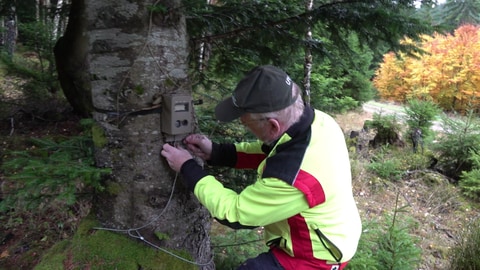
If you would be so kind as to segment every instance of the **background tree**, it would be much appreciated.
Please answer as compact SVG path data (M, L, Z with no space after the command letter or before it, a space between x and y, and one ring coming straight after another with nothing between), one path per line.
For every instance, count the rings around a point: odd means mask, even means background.
M93 129L93 137L96 148L96 161L98 166L112 168L111 178L105 180L106 192L99 195L94 208L103 229L126 233L153 245L188 251L194 262L203 265L205 269L214 268L210 263L211 255L208 232L210 224L209 214L183 185L175 185L177 176L173 174L160 156L161 147L166 142L160 129L161 124L158 98L162 95L191 92L187 71L188 47L184 16L180 1L166 1L152 5L146 2L80 0L73 2L66 34L57 44L57 59L65 77L60 76L76 90L75 95L92 96L93 114L97 124Z
M90 75L86 66L88 54L87 44L88 40L88 36L80 35L78 33L85 30L84 5L83 1L75 1L70 8L69 21L65 33L57 40L53 50L55 57L55 63L58 76L58 80L62 88L64 95L76 113L84 117L91 117L94 110L90 83L88 79Z
M473 149L469 151L469 160L473 165L471 171L465 171L461 173L460 179L460 183L459 185L462 191L465 196L475 200L480 200L480 154Z
M58 1L17 1L5 0L0 7L0 17L14 25L15 29L15 37L14 42L10 46L16 47L15 41L21 44L21 51L14 55L13 52L16 48L6 49L11 51L8 58L2 58L4 64L6 64L10 73L15 74L24 78L26 82L20 88L23 92L24 96L28 99L37 101L37 104L28 109L32 111L36 110L41 111L46 109L40 107L48 100L55 99L61 96L60 89L57 78L55 61L54 60L53 47L58 37L58 33L63 33L65 26L65 21L67 16L68 2ZM0 31L4 34L10 31Z
M388 100L406 100L408 89L404 81L403 73L405 65L403 60L396 57L395 53L391 52L384 55L383 61L380 65L373 82L381 98Z
M464 25L457 29L454 35L444 35L424 36L424 41L420 46L427 54L418 54L414 57L409 57L404 54L400 54L401 58L396 58L391 55L387 55L376 73L374 84L382 98L402 102L412 98L421 98L430 97L445 110L465 111L478 108L480 103L480 94L478 90L480 83L477 68L480 63L479 42L480 28L472 25Z
M480 0L448 0L441 3L422 3L416 13L418 16L427 20L433 25L439 26L445 32L453 33L453 31L464 24L480 24Z
M406 130L406 136L403 138L410 138L412 143L414 144L414 151L416 151L417 144L421 143L421 147L423 148L423 141L430 141L434 138L434 134L431 128L434 124L433 121L437 118L441 111L439 107L436 104L429 100L411 99L413 100L409 100L404 108L406 116L407 129ZM420 133L416 133L417 129L420 130Z
M399 3L388 1L315 1L311 12L304 12L304 1L259 1L253 2L229 1L217 6L205 6L202 1L185 1L188 15L188 27L195 49L208 44L209 61L200 63L207 66L197 78L196 89L215 89L216 94L211 91L206 95L207 101L216 101L230 94L236 79L253 66L260 64L273 64L286 69L297 82L302 82L304 77L303 67L305 46L311 49L314 63L311 75L311 94L325 99L311 101L315 106L322 105L321 109L340 110L352 108L370 99L374 94L369 83L376 58L384 53L385 48L396 50L413 50L415 46L399 43L399 39L406 35L416 40L418 32L431 32L431 26L424 21L415 17L415 1L403 1ZM192 66L198 66L194 59L202 58L196 56L201 50L192 51ZM310 26L312 30L312 39L305 40L305 31Z
M445 25L446 29L452 32L457 28L465 24L480 24L480 0L447 0L444 4L440 5L433 11L435 16L439 18L439 23Z
M309 22L311 20L311 16L307 16L307 28L305 31L305 38L307 42L305 49L304 72L303 84L304 94L304 100L306 104L310 104L311 80L311 74L312 70L313 60L312 52L310 44L312 40L312 28ZM313 0L305 1L305 9L306 13L310 13L313 8Z
M466 116L453 118L449 117L446 115L442 115L442 121L443 135L439 137L438 142L431 146L438 156L438 163L437 167L446 175L452 178L454 182L458 182L463 172L468 172L475 168L475 161L472 159L476 153L480 153L480 125L477 117L470 111Z

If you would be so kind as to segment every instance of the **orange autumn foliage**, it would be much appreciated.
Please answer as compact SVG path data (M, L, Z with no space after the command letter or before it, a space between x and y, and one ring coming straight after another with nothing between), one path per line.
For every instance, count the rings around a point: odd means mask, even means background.
M382 99L393 101L404 102L411 98L431 100L446 110L453 110L463 112L469 109L480 109L480 27L472 25L463 25L456 30L453 35L446 35L436 34L432 36L423 36L423 42L418 46L427 53L417 54L414 58L401 53L398 58L394 53L387 53L376 73L373 83ZM413 41L405 39L404 43L412 43Z

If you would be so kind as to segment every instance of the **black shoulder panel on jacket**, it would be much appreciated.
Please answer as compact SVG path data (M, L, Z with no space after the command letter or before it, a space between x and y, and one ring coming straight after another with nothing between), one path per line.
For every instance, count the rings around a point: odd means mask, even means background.
M264 173L263 171L262 178L273 177L278 178L292 185L300 169L301 164L303 160L306 149L310 141L311 129L306 132L286 143L277 146L276 152L272 157L267 158Z

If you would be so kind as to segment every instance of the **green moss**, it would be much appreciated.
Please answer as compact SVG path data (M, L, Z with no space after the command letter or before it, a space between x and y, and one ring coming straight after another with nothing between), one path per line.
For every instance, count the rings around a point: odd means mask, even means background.
M107 144L107 139L103 130L99 125L94 124L92 127L92 138L95 146L99 148L101 148Z
M92 228L99 227L100 225L98 221L92 216L90 215L83 219L78 226L77 230L74 236L75 237L84 237L88 236L91 232Z
M450 254L449 254L451 250L450 247L439 246L437 247L432 247L437 251L439 251L435 254L441 258L446 259L448 258Z
M448 181L443 175L436 173L426 172L423 176L423 180L427 185L432 186L444 185L448 183ZM448 188L448 186L445 186L445 188Z
M144 87L140 85L136 85L134 88L134 92L138 95L143 95L141 94L145 93L145 91Z
M168 8L165 6L161 4L156 4L152 6L148 6L148 10L152 12L152 13L156 13L167 14L168 12Z
M134 240L123 234L102 230L96 230L93 228L99 224L91 215L83 220L78 229L76 234L71 240L59 242L46 253L35 269L35 270L52 269L63 269L67 266L71 269L121 269L143 269L147 270L151 269L159 270L182 269L199 269L194 265L186 262ZM186 259L191 260L186 252L178 252L174 251L174 253Z
M46 264L42 264L38 265L35 269L40 270L46 269L45 270L53 269L55 268L50 268L54 265L63 265L67 258L66 255L67 255L64 251L68 249L71 245L71 241L69 240L65 240L56 244L43 256L42 261L49 262Z
M166 234L161 232L160 232L157 231L154 233L156 237L160 240L167 240L171 238Z
M118 183L114 182L109 182L108 184L107 182L106 189L107 193L111 195L118 195L123 190L122 186Z
M168 78L164 81L165 86L170 87L175 86L175 83L172 79Z

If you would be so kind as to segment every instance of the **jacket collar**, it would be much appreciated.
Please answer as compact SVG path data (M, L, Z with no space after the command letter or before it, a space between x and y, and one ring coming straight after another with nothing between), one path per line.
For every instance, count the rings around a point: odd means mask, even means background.
M313 122L314 118L314 110L311 106L306 105L303 113L299 120L295 123L289 128L287 130L281 137L270 144L269 145L265 144L262 145L262 151L268 155L271 151L287 134L292 140L300 135L305 133L310 127Z
M303 113L299 120L290 127L286 132L292 139L300 134L303 134L311 125L313 123L314 117L314 109L309 106L305 106L304 112Z

